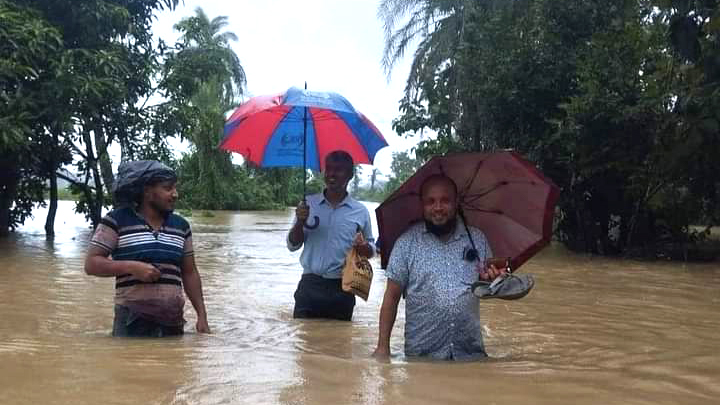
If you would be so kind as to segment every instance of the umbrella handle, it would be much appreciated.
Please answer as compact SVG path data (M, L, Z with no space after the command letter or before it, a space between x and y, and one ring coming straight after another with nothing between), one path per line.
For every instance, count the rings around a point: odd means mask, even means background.
M311 225L309 224L307 220L306 221L304 225L306 228L310 229L314 229L318 227L319 225L319 218L318 216L314 216L314 223Z

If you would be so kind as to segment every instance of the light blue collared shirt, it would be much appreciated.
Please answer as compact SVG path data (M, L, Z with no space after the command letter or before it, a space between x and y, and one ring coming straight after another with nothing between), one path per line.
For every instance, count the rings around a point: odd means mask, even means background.
M304 227L304 242L294 246L290 241L288 232L287 244L289 251L295 251L305 244L300 259L304 274L316 274L328 279L338 279L342 277L342 270L346 256L352 246L356 233L360 231L371 247L374 255L376 253L369 211L365 206L348 195L334 209L322 193L306 196L306 201L310 209L308 223L312 224L316 215L319 219L319 227L312 229Z

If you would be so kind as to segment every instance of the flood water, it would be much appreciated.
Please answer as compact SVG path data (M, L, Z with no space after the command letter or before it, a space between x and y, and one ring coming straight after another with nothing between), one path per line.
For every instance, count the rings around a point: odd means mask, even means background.
M720 264L649 263L574 255L553 245L520 269L536 275L536 288L521 301L483 300L481 309L490 361L466 363L409 362L402 354L404 314L402 302L391 342L395 355L388 364L369 358L377 339L378 315L385 279L378 262L369 302L358 301L352 323L333 321L296 321L292 319L293 293L300 274L297 254L286 251L285 236L293 215L292 211L254 212L216 212L214 217L189 217L193 229L197 263L201 273L212 335L198 335L193 332L195 316L188 301L186 333L182 338L152 339L111 339L113 280L85 276L82 264L90 230L69 202L61 202L55 241L47 243L43 234L44 210L38 210L36 218L0 244L0 404L540 404L720 404Z

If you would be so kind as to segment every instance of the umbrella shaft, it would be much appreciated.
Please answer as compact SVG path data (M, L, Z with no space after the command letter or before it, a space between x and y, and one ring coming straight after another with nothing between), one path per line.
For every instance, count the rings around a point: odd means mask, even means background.
M308 107L304 107L303 130L303 201L305 201L306 191L307 172L306 165L307 154L306 149L307 139L307 111Z

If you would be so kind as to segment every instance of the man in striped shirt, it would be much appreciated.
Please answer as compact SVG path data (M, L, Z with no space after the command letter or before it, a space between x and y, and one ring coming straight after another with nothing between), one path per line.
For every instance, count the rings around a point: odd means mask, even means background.
M115 277L115 315L113 327L113 336L139 336L158 337L182 334L185 321L183 315L184 302L183 287L197 314L196 330L201 333L209 333L200 277L195 264L190 227L186 220L172 212L178 197L175 173L165 165L151 161L124 162L119 169L117 183L123 183L125 177L135 176L126 185L115 189L116 201L128 201L127 206L113 210L104 217L93 235L85 263L86 274L102 277Z

